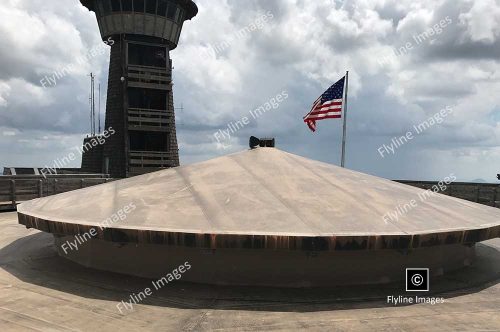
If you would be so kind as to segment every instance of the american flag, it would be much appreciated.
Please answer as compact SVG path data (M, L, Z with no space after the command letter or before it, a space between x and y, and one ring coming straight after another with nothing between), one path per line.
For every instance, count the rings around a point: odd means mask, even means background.
M311 131L316 132L316 120L320 120L334 118L342 118L342 111L344 87L345 77L344 77L334 84L319 97L314 103L312 107L310 112L303 118L305 123L307 124Z

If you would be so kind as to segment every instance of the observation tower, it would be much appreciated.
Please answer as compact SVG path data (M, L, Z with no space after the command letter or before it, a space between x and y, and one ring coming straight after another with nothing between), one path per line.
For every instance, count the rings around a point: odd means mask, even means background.
M196 4L190 0L80 0L83 5L95 13L102 39L107 44L111 46L105 124L105 129L113 128L115 133L107 139L99 156L95 156L94 150L83 157L83 164L88 165L92 171L109 174L114 178L122 178L150 172L179 165L179 160L172 87L172 62L170 58L170 51L176 49L184 21L192 19L198 12Z

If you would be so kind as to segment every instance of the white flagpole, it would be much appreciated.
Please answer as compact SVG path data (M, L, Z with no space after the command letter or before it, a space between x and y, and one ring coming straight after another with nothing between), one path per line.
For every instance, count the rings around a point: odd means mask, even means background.
M345 87L343 107L344 107L343 116L343 133L342 146L341 167L345 168L345 154L346 138L346 134L347 114L347 103L348 83L348 76L349 72L347 70L345 78Z

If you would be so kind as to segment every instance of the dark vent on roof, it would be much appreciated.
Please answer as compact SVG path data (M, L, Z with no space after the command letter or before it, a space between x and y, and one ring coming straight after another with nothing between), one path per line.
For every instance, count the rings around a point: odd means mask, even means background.
M252 149L259 147L275 147L275 138L262 138L260 139L256 137L252 136L251 135L249 142L249 147Z

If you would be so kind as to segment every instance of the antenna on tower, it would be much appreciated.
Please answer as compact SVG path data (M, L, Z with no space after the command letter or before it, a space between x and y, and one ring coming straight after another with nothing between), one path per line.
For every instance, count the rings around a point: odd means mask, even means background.
M92 105L91 100L91 93L89 93L89 100L88 98L90 109L90 134L92 131L92 114L91 103Z
M99 82L98 89L99 91L98 96L99 100L98 105L99 105L98 110L98 134L102 133L101 132L101 85Z
M91 129L91 136L95 136L96 132L95 117L95 82L94 84L95 78L95 76L91 71L90 76L91 80L90 93L89 104L90 102L90 109Z

